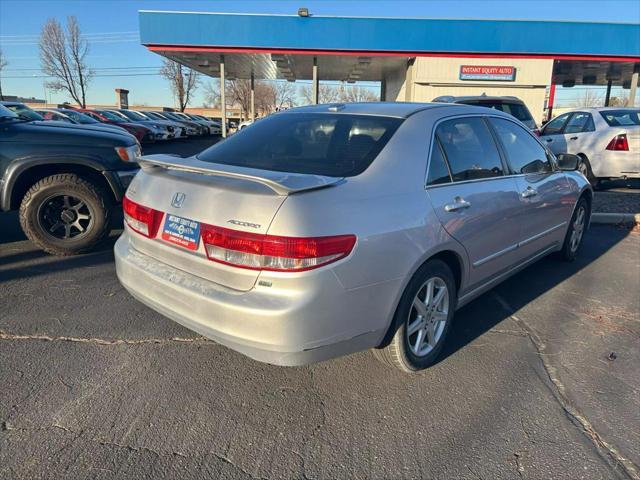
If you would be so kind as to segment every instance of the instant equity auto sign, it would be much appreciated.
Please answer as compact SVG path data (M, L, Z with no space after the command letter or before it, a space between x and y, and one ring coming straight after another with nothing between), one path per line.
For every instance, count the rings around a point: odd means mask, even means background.
M472 65L462 65L460 68L459 80L473 80L496 81L515 81L516 73L516 68L513 66L494 66Z

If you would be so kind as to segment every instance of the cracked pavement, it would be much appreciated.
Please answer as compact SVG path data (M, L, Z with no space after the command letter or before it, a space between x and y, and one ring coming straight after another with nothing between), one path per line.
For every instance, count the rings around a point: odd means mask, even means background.
M42 254L20 236L14 215L0 214L0 478L17 479L234 478L337 478L600 479L638 478L640 434L640 234L612 227L592 227L578 261L572 265L546 258L459 311L450 342L440 362L420 376L403 375L375 361L369 351L303 368L283 368L257 363L187 330L138 303L120 287L115 276L110 243L97 253L61 259Z

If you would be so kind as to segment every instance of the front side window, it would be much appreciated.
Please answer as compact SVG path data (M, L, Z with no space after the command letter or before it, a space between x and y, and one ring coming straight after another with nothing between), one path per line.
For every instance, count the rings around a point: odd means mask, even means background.
M558 134L562 133L564 127L571 114L564 114L555 118L547 123L543 130L542 135L549 135Z
M222 142L216 144L198 155L199 160L216 163L268 170L307 174L314 174L338 177L348 177L360 174L370 165L398 128L402 120L390 117L324 113L286 113L270 116L258 122L251 128L244 129Z
M491 118L490 120L503 147L510 165L514 172L518 174L537 174L552 172L552 167L544 147L533 138L531 134L518 125L508 120L497 118Z
M564 132L565 134L569 134L593 131L593 121L589 113L581 112L577 112L572 115L570 119L567 123Z
M480 117L471 117L445 121L438 125L436 132L436 136L442 146L451 171L453 182L494 177L503 175L503 166L496 146L492 136L485 122Z

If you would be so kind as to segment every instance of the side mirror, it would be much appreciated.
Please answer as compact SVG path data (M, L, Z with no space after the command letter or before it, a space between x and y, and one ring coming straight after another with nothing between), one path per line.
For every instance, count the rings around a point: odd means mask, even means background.
M572 171L577 170L580 162L580 158L578 155L563 153L556 156L560 169L564 171Z

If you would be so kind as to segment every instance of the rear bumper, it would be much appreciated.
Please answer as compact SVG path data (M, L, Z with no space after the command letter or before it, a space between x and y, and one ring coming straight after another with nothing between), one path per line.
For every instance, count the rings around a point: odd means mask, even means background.
M592 159L590 158L592 172L596 178L640 178L640 155L636 152L628 152L607 151L596 155Z
M121 283L136 299L169 318L200 334L256 360L276 365L293 366L309 364L377 346L387 329L381 313L385 309L380 306L389 299L379 289L391 294L396 285L387 284L346 291L330 269L322 272L300 291L257 286L248 291L232 290L160 262L133 248L127 230L115 244L115 258L117 275ZM371 325L379 325L378 329L372 330Z

